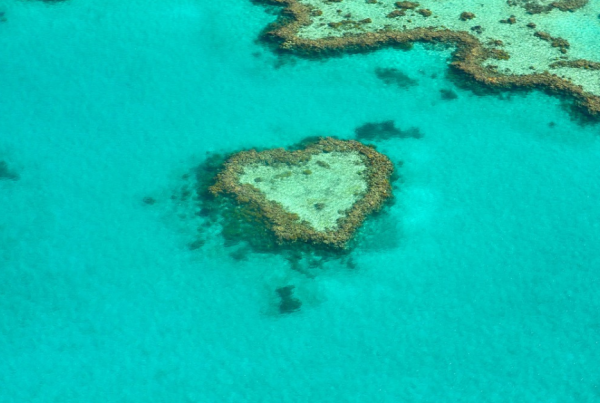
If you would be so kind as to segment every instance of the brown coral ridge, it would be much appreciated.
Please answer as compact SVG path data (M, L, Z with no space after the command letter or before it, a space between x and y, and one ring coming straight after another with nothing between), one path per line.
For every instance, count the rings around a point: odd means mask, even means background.
M477 38L465 31L455 31L430 28L419 28L403 31L386 30L360 34L347 34L342 37L331 37L315 40L301 38L296 35L301 27L311 24L310 15L311 9L297 0L253 0L256 2L283 7L278 20L267 27L261 37L265 42L275 44L279 52L289 52L306 57L320 57L340 54L365 52L392 46L402 47L416 42L431 43L442 43L457 46L452 56L451 68L457 72L468 77L475 86L481 85L506 90L522 89L527 90L539 89L553 95L563 96L572 98L576 108L592 119L600 119L600 97L587 92L580 86L549 72L536 73L528 75L504 75L491 68L482 65L490 53Z
M557 37L553 37L549 34L545 32L539 31L534 32L534 36L551 43L552 47L556 47L560 48L561 53L567 53L568 48L570 48L570 45L568 41L562 38Z
M568 11L572 12L586 5L590 0L563 0L555 1L547 5L543 5L531 0L523 1L519 5L519 2L514 0L508 0L507 3L512 6L516 6L520 5L526 9L529 14L534 14L547 13L551 11L556 8L557 9L564 12Z
M368 215L379 210L392 194L390 180L394 166L388 158L371 147L354 140L343 141L332 138L323 138L301 150L289 151L282 148L268 150L260 152L253 150L239 152L230 157L224 164L213 185L210 190L215 197L226 196L234 198L238 203L250 205L259 211L264 223L275 235L279 244L301 242L341 249L345 248L358 227L360 227ZM317 231L308 222L300 221L298 216L285 210L279 203L267 199L264 194L252 185L239 183L239 175L243 173L245 166L258 163L269 165L286 164L293 165L308 161L313 155L334 152L357 152L366 166L365 177L368 185L366 194L360 199L338 220L336 229Z
M600 63L587 60L583 59L578 59L576 60L566 61L564 60L558 61L551 64L550 65L551 68L556 68L565 67L582 69L591 70L600 70Z

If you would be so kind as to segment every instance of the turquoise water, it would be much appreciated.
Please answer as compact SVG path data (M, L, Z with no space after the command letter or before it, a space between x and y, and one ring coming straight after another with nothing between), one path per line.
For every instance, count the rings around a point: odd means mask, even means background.
M256 42L257 34L275 17L249 1L210 2L195 0L152 1L72 0L50 6L32 1L2 0L0 6L8 21L0 24L0 112L0 159L19 175L18 180L0 179L0 402L600 402L600 205L600 126L571 122L559 100L540 94L480 97L456 87L445 78L448 51L419 47L410 52L388 50L321 61L287 60L283 63ZM353 255L355 270L332 261L310 277L293 270L283 256L254 254L241 261L231 257L216 229L208 229L209 243L192 251L187 244L198 230L185 206L168 201L186 173L209 153L290 145L314 134L353 138L356 126L393 119L403 129L418 127L423 138L377 140L376 146L399 165L395 204L365 225ZM303 304L299 313L277 314L275 288L292 284ZM386 84L375 75L375 68L397 68L419 83L405 88ZM452 89L459 98L442 101L439 89ZM149 207L140 201L149 194L158 201Z

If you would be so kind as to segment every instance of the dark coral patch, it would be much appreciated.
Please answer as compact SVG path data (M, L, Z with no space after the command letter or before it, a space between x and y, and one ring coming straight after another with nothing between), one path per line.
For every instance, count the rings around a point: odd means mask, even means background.
M394 119L382 122L374 123L367 123L355 129L356 140L369 140L373 141L380 140L385 140L393 138L422 138L423 136L418 128L411 128L404 130L396 127Z
M400 70L396 68L376 68L375 71L376 76L386 84L389 85L394 85L400 88L406 88L418 85L418 81L410 77Z
M529 14L535 14L546 13L551 11L556 8L561 11L568 11L572 12L586 5L590 0L560 0L554 1L548 4L540 4L540 2L535 0L508 0L508 4L512 6L520 6L526 9Z
M276 292L280 300L279 305L279 312L283 314L291 313L297 311L301 308L302 302L298 298L294 297L293 292L295 286L291 285L282 287L278 288L277 287Z
M449 89L442 89L441 88L440 93L442 100L453 100L458 98L458 96L453 90Z
M15 181L19 179L19 175L15 172L10 169L5 161L0 161L0 180L10 180Z

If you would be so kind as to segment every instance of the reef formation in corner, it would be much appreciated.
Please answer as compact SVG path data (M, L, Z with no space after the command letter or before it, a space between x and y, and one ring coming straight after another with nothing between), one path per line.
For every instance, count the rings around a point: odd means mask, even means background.
M457 9L457 2L446 0L397 1L391 0L255 0L259 2L282 7L279 19L265 30L262 39L277 44L280 51L287 51L306 56L328 55L343 52L356 52L372 50L387 46L405 46L417 42L449 44L456 47L450 65L452 69L470 78L472 83L503 89L539 89L552 94L572 97L579 110L594 118L600 118L600 40L600 19L597 10L586 0L494 0L484 1L466 0L460 3L461 9Z
M260 151L252 150L239 152L233 155L225 162L210 191L217 197L228 196L240 203L250 206L255 213L252 218L264 224L275 236L279 243L302 242L339 249L344 249L356 230L372 212L377 211L392 194L390 179L394 166L388 158L371 147L354 140L345 141L332 138L323 138L299 150L289 151L282 148Z

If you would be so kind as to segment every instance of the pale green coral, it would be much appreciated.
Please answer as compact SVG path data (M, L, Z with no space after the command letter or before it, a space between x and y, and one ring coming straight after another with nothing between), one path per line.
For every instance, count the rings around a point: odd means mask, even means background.
M239 182L243 184L250 184L263 192L268 200L280 203L286 211L297 214L300 219L309 223L315 230L320 231L336 228L338 219L362 197L368 189L367 180L364 175L366 167L358 152L336 152L314 155L305 163L290 165L282 163L274 165L266 165L257 163L244 167L244 171L239 178Z

